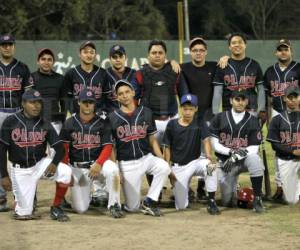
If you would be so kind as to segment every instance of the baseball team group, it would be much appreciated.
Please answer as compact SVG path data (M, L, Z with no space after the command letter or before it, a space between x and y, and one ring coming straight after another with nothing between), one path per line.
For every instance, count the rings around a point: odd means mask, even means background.
M167 59L167 48L164 41L152 40L148 47L148 63L137 71L126 66L127 55L124 47L118 43L109 49L110 68L104 69L95 64L97 49L92 40L81 43L78 52L80 64L70 69L62 76L54 71L55 53L49 48L42 48L37 55L38 70L31 73L27 65L15 58L16 40L11 34L0 35L0 212L10 211L6 196L8 191L12 191L14 199L13 218L17 220L28 220L40 218L35 212L38 201L37 190L38 181L43 178L55 181L56 187L54 199L50 209L50 218L59 221L70 221L65 209L67 207L77 213L84 213L92 206L105 205L113 218L122 218L127 213L142 211L146 215L161 216L160 208L162 191L168 179L172 187L175 210L186 209L195 193L189 186L193 175L198 177L197 198L207 200L207 212L213 216L221 213L215 200L215 193L219 187L222 207L235 207L237 203L238 178L241 172L249 172L252 189L253 212L264 213L262 186L265 166L259 154L260 146L263 142L262 127L266 122L268 129L266 140L270 142L275 153L275 179L277 190L272 199L290 204L298 204L300 191L298 176L300 165L300 91L299 87L300 65L292 59L293 52L291 42L286 39L279 40L275 46L274 53L277 61L263 73L258 62L246 56L247 41L243 34L234 33L228 38L229 56L225 55L218 62L206 61L209 46L203 38L197 37L189 42L191 61L180 65L176 61ZM145 197L141 197L143 178L146 174L149 187ZM120 200L121 189L124 195L124 205ZM70 201L65 198L68 189Z

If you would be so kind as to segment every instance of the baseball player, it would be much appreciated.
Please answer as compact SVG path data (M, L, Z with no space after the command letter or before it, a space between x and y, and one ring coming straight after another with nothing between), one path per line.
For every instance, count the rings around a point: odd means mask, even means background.
M280 177L281 184L283 191L283 196L285 201L290 204L296 204L299 200L300 190L300 186L298 174L300 170L300 163L299 158L300 154L299 143L299 136L300 114L299 110L300 96L300 88L295 86L291 86L285 89L285 93L283 100L285 103L286 110L279 113L279 114L272 118L269 128L267 139L272 145L272 147L276 154L276 159Z
M285 89L290 86L299 86L300 72L300 64L292 60L292 49L291 42L286 39L280 39L276 45L275 55L278 61L267 69L264 76L264 82L267 93L272 104L272 117L286 110L286 106L283 98ZM277 187L277 189L273 197L272 197L274 201L279 201L279 202L283 200L283 194L279 172L277 164L275 164L275 180Z
M262 185L264 169L264 166L258 154L259 148L261 141L261 133L258 119L249 113L246 109L249 100L247 91L244 90L240 91L232 91L230 101L232 109L218 114L211 120L210 131L212 138L212 145L216 155L219 160L221 165L221 169L219 177L222 200L223 206L236 206L236 194L237 180L240 173L248 170L250 174L250 178L255 198L254 199L253 205L255 212L262 213L264 210L262 203Z
M182 96L180 101L182 117L178 119L169 120L163 139L165 161L169 162L172 167L172 173L175 175L173 193L174 191L175 203L176 209L183 209L187 208L189 201L188 197L189 185L192 176L197 176L199 175L205 178L207 191L209 196L209 200L207 209L210 214L214 215L220 213L215 201L215 193L217 189L217 177L215 169L216 164L211 164L211 158L212 154L208 129L207 124L204 122L200 125L195 115L197 111L198 101L196 95L187 94ZM206 158L200 157L201 153L201 141L203 141Z
M15 38L11 35L8 34L0 36L0 56L1 54L0 63L0 129L2 124L6 117L16 112L20 109L21 105L21 98L25 88L30 85L30 72L27 66L23 63L14 58L15 52ZM0 182L0 212L8 211L6 195L5 191L2 187Z
M127 55L124 47L120 45L116 44L111 47L109 52L109 56L111 67L106 69L106 80L107 84L106 85L107 89L103 90L106 94L106 109L110 112L115 109L120 107L119 103L117 99L114 86L117 81L121 79L124 79L132 84L136 88L137 83L136 82L136 70L126 66Z
M33 201L38 181L43 175L48 176L54 176L56 183L56 192L54 201L50 211L50 215L52 219L60 221L68 221L69 218L60 207L60 203L66 192L71 180L71 168L65 164L60 163L64 155L64 147L53 126L48 122L43 120L41 116L42 106L42 101L41 94L36 90L31 89L24 92L22 99L22 104L23 110L6 118L0 132L0 145L1 157L0 168L3 186L9 191L11 185L7 170L7 151L12 165L10 174L12 183L12 188L15 199L15 219L22 220L28 220L36 218L33 213ZM54 148L55 152L54 158L47 157L46 152L47 143Z
M97 193L97 189L91 192L93 187L97 187L97 183L101 177L106 179L106 185L109 193L108 208L111 215L115 218L119 218L123 217L120 204L120 182L119 171L117 165L109 159L112 151L112 138L108 119L105 119L95 114L96 98L92 90L84 89L79 93L79 113L72 115L64 124L61 137L66 142L67 160L65 158L64 162L69 162L72 166L72 172L74 179L74 183L71 188L72 200L72 208L78 213L83 213L88 210L93 193ZM93 186L92 180L94 180Z
M144 214L148 214L154 216L160 216L161 212L157 204L158 199L164 183L170 172L169 164L163 160L163 156L158 143L154 135L156 132L156 127L153 119L151 110L147 107L141 106L136 107L134 100L135 92L133 86L125 80L119 80L115 86L117 98L121 105L120 109L116 110L109 115L113 136L115 140L116 153L119 164L120 171L123 177L123 189L125 196L125 209L129 211L137 211L140 207L140 193L143 175L146 173L153 175L153 180L146 197L141 204L141 209ZM153 151L156 156L151 153Z
M104 69L95 65L94 63L96 58L96 47L94 43L90 41L84 41L80 46L79 50L80 64L66 72L64 79L64 85L66 88L67 96L72 99L72 105L71 112L78 113L79 111L78 100L79 92L85 88L89 88L94 92L96 100L96 111L100 113L105 107L105 97L102 89L106 89L105 84L106 86L105 76L106 74ZM91 202L95 206L100 206L107 203L107 193L104 184L97 183L97 193L95 193Z
M247 110L264 121L266 120L265 103L265 92L263 82L263 77L261 68L257 62L250 58L246 57L246 39L244 35L237 33L233 33L228 39L229 49L231 53L231 57L228 62L228 65L223 69L217 68L213 82L214 86L213 105L212 103L213 114L217 114L219 112L221 101L222 99L222 105L223 111L231 109L230 101L231 91L242 89L246 90L248 97L248 103Z

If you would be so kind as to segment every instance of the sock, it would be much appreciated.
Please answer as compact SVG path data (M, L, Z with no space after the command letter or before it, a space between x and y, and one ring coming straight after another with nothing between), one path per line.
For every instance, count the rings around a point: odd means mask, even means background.
M262 186L263 176L259 176L257 177L250 177L250 179L251 181L254 194L255 198L257 196L261 196L262 194Z
M53 202L53 206L59 206L61 204L62 200L64 197L68 189L68 185L60 184L61 183L56 183L56 192L55 197Z
M153 200L151 198L147 197L145 198L145 202L149 204L153 203Z
M208 192L208 196L210 200L211 199L214 200L215 198L215 192Z

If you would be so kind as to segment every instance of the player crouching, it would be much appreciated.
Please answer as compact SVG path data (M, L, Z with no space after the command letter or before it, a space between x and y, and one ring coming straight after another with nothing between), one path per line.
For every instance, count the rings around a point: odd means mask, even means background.
M236 206L236 196L237 182L239 174L248 170L250 174L250 178L254 194L254 198L253 207L255 212L262 213L264 210L261 197L262 193L262 183L264 170L264 166L258 154L259 146L261 143L261 133L258 119L245 110L248 103L247 93L244 91L233 91L230 100L232 107L232 109L218 114L212 119L210 127L210 132L212 136L212 144L216 155L221 162L222 167L219 175L222 201L223 205L228 207L232 206Z
M72 166L72 173L74 182L71 187L72 205L73 210L79 213L83 213L88 210L91 199L92 186L97 187L96 183L100 183L101 178L105 178L107 188L109 195L108 204L108 208L111 216L115 218L119 218L123 217L120 204L120 180L118 167L113 161L109 160L112 150L112 137L108 119L104 119L95 113L96 100L93 91L88 89L83 89L79 95L79 113L73 114L65 123L62 129L61 136L65 143L67 153L64 162L69 162Z
M300 114L299 110L300 92L299 87L290 86L285 91L285 95L283 99L285 101L287 110L280 113L277 116L273 117L269 126L269 131L267 139L272 145L273 150L276 152L276 161L279 171L280 178L282 185L284 200L290 204L295 204L299 201L300 189L299 191L300 186L298 174L300 170L300 161L299 136Z
M186 94L180 99L182 117L178 119L174 119L168 122L163 140L165 160L172 164L172 173L170 174L170 178L173 188L176 209L183 209L187 208L189 203L188 194L190 181L193 176L201 176L205 178L206 188L208 193L209 199L207 210L211 215L221 214L215 202L215 193L217 189L217 177L215 169L217 164L211 162L211 156L212 154L208 128L205 122L199 123L195 117L197 110L198 100L196 95ZM201 141L203 141L206 158L200 157L201 153Z
M26 91L22 97L22 104L23 110L6 118L2 126L0 134L0 150L1 160L0 164L1 168L2 183L6 190L10 190L11 184L7 170L7 151L12 164L11 173L12 188L15 199L15 213L14 218L20 220L28 220L37 218L33 213L33 204L38 180L44 175L48 177L52 176L56 183L56 192L54 201L50 211L50 215L52 219L60 221L68 221L69 218L60 207L61 201L65 194L71 180L71 168L65 164L59 162L63 159L64 153L64 147L53 126L48 122L43 120L41 116L43 102L39 92L31 89ZM53 159L46 157L47 142L55 151L55 155Z

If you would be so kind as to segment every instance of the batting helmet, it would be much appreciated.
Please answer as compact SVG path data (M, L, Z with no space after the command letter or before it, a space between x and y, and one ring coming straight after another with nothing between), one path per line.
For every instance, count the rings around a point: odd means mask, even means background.
M253 208L253 204L254 196L253 189L251 188L243 188L239 190L237 199L238 207L243 208Z

